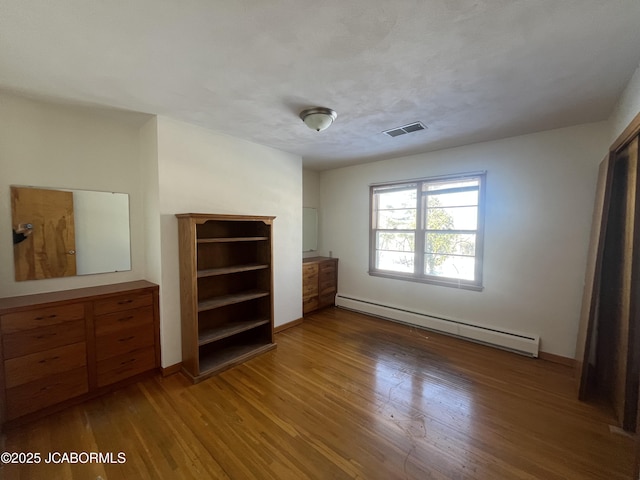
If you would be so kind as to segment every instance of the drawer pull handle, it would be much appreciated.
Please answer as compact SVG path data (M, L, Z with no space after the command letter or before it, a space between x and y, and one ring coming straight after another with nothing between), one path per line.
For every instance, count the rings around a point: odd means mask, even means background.
M57 317L57 314L51 314L53 315L45 316L41 316L35 317L35 320L44 320L46 318L50 318L52 319Z
M133 357L132 359L130 359L126 361L121 362L121 364L119 365L123 366L129 364L130 364L136 361L135 357L134 359Z
M121 342L126 342L131 340L135 338L135 336L131 336L124 338L118 340Z
M118 319L119 322L125 322L133 319L134 318L131 314L130 316L124 317Z
M118 304L121 305L129 304L133 302L132 298L127 300L119 301Z
M55 356L50 358L41 360L38 362L41 364L47 363L49 361L54 361L60 358L59 356Z
M55 333L51 333L38 335L34 338L38 339L43 339L55 337L58 334L54 332Z

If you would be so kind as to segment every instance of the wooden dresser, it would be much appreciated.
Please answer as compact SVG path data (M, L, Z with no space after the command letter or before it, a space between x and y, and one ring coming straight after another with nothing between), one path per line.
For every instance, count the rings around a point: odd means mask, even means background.
M312 257L303 259L303 315L321 308L334 305L337 289L338 259L326 257Z
M158 286L144 280L111 285L7 298L0 298L0 357L2 364L0 371L0 421L7 424L41 416L77 402L102 394L160 366L159 320L158 311Z

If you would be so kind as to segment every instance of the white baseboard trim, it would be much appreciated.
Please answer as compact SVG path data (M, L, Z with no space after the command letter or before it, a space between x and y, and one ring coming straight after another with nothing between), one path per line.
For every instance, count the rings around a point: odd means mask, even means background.
M513 332L491 327L474 324L469 322L450 319L382 304L369 300L352 297L341 294L336 294L336 306L347 309L390 320L420 327L442 333L507 350L527 356L538 357L540 339L538 335Z

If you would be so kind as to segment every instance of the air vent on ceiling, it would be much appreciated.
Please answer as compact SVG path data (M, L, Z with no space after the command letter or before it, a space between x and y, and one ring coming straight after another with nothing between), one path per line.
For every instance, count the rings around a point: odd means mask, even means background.
M421 122L415 122L410 124L388 130L381 132L389 136L394 137L427 129Z

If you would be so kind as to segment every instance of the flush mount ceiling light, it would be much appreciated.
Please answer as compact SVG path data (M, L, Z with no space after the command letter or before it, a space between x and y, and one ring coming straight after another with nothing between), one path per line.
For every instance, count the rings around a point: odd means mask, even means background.
M319 132L324 130L330 126L337 117L337 113L332 109L321 107L315 107L304 110L300 113L300 117L309 128Z

